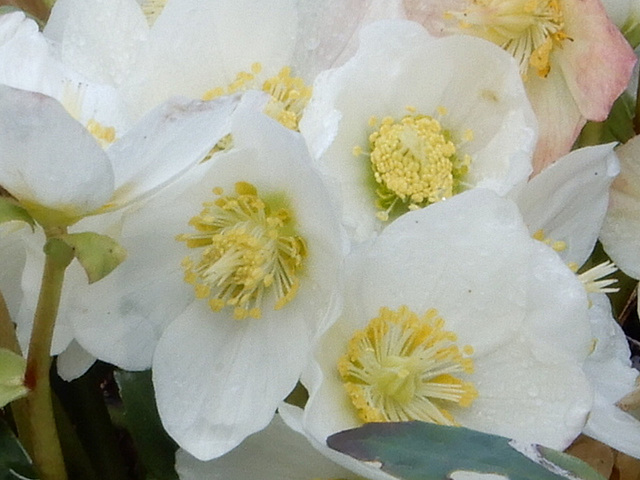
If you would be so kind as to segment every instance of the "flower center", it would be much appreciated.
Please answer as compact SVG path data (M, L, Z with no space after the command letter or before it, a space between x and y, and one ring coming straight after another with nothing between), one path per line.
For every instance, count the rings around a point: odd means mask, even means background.
M275 296L274 310L280 309L294 298L299 286L299 275L303 268L303 261L307 253L306 242L295 231L295 222L286 198L279 194L261 198L253 185L239 181L235 186L235 195L223 196L222 189L217 188L213 191L218 197L215 201L204 203L202 212L190 220L189 224L195 228L196 232L180 235L176 238L195 251L194 255L186 257L182 263L185 273L185 281L194 286L197 298L207 299L212 310L217 312L226 306L233 307L235 319L260 318L267 291L271 291Z
M463 190L465 185L463 180L467 173L471 160L469 155L458 155L456 146L450 139L451 135L435 118L425 115L407 114L399 122L388 116L380 122L373 116L369 122L370 126L378 128L369 136L369 157L375 183L376 205L379 210L377 217L384 222L389 219L391 214L397 216L409 210L415 210L450 197ZM363 149L357 145L353 150L356 156L364 154ZM472 136L471 132L467 132L464 140L470 140ZM445 110L441 107L440 112L444 114Z
M338 369L350 398L362 422L401 421L419 420L446 425L456 425L454 418L444 407L454 405L468 407L478 395L473 384L462 380L454 375L462 373L473 374L473 361L467 356L473 353L472 347L466 346L461 349L456 345L457 335L444 329L444 321L433 308L429 310L420 318L405 305L395 311L382 307L379 316L370 321L366 328L355 333L348 345L348 352L338 361Z
M488 40L498 45L511 54L519 63L521 75L525 78L530 67L534 68L539 77L546 77L550 70L550 54L554 46L559 46L562 41L569 38L564 31L564 16L559 0L468 0L469 6L466 10L447 12L447 16L453 17L459 20L459 26L471 34Z
M251 72L239 72L234 81L226 88L218 87L208 91L202 96L203 100L210 100L217 97L251 89L261 90L272 96L265 108L265 113L273 118L289 129L297 131L302 114L311 96L312 90L300 77L291 77L291 67L283 67L276 76L267 79L261 83L256 79L262 70L262 64L254 63L251 68Z

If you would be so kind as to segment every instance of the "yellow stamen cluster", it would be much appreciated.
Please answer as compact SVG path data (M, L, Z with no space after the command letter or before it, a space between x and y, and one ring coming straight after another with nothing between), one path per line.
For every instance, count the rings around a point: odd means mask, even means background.
M562 241L555 241L547 237L546 237L545 233L543 229L539 229L531 236L535 239L551 247L554 251L559 252L566 250L567 246L566 242Z
M86 92L86 85L69 81L64 82L61 103L70 116L77 120L81 119L85 92ZM114 127L103 125L95 119L90 119L85 126L88 132L92 134L102 148L106 148L116 140L116 131Z
M197 232L177 236L177 240L185 242L188 247L198 252L193 256L187 256L182 262L185 273L185 281L193 285L198 298L207 299L212 310L217 312L226 306L233 307L235 319L259 318L266 293L269 289L275 294L274 309L280 309L294 298L299 286L298 276L301 272L307 252L306 243L294 230L295 222L287 201L279 195L264 199L258 196L257 188L247 182L237 182L234 196L224 196L221 189L213 189L218 199L204 204L204 208L200 214L192 218L189 223Z
M616 278L604 278L618 271L616 265L610 261L605 261L578 275L578 279L582 282L585 289L588 293L614 293L620 290L616 287L611 287L619 280Z
M459 25L465 32L488 40L500 46L514 57L520 65L521 76L526 79L529 68L533 68L539 77L546 77L551 69L550 55L554 47L559 48L562 42L569 38L564 30L565 26L563 13L560 0L468 0L469 7L462 11L447 12L447 16L454 17L459 21Z
M397 209L402 213L407 210L414 210L450 197L462 190L464 178L472 161L469 155L458 155L456 145L451 141L449 132L443 129L439 121L431 116L416 114L407 114L399 122L390 117L385 117L380 122L374 117L370 118L369 125L377 128L369 137L369 156L376 187L378 218L387 221L392 210ZM356 156L365 154L362 148L357 146L353 152ZM472 132L466 132L464 137L472 139ZM409 108L410 113L416 109Z
M116 137L116 132L114 127L106 127L101 124L92 118L87 124L86 128L94 137L103 148L105 148L115 141Z
M208 91L203 95L203 100L210 100L217 97L251 89L261 90L269 94L271 98L265 108L265 113L273 118L289 129L298 131L298 126L302 113L310 98L312 91L311 87L307 86L301 78L291 76L291 67L283 67L276 76L266 79L262 84L257 79L262 70L261 63L254 63L251 68L251 72L239 72L231 84L225 88L218 87Z
M338 370L343 380L347 392L362 422L387 422L418 420L447 425L456 425L455 419L444 407L449 406L469 407L477 396L477 392L472 383L459 379L456 374L473 374L472 349L469 345L460 349L456 344L457 337L454 333L444 329L445 322L433 308L420 317L403 305L396 312L384 307L380 309L379 316L371 320L365 329L355 333L349 343L347 353L338 361Z

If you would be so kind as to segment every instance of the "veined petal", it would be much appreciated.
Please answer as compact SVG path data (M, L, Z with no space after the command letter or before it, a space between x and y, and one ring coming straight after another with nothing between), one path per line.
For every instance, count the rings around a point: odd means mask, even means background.
M183 98L175 98L157 107L144 117L121 138L108 148L107 153L112 162L115 175L115 193L109 204L108 209L119 208L141 197L152 193L203 159L222 137L229 132L229 119L238 102L238 97L226 97L212 102L191 101Z
M71 225L83 216L94 212L112 196L114 186L113 173L108 157L94 139L80 124L73 120L57 101L43 95L2 86L0 90L0 111L4 112L0 120L0 176L3 187L19 200L37 221L44 225Z
M637 60L633 50L617 28L609 19L601 2L596 0L563 0L562 5L565 13L566 33L573 41L563 43L563 48L557 52L557 62L562 70L569 89L582 115L590 120L601 121L606 118L614 101L627 87L633 67Z
M113 85L118 85L127 77L133 64L136 60L139 49L146 40L148 29L146 20L136 0L121 0L106 2L75 0L61 0L55 3L43 33L47 37L57 42L56 48L60 51L61 60L91 81Z
M609 198L609 204L600 235L600 239L607 253L611 258L626 274L635 278L640 278L640 136L636 136L616 150L620 163L621 173L613 182Z
M570 153L549 166L533 178L520 190L513 197L518 205L531 234L542 230L545 237L554 242L564 242L566 248L557 252L566 263L583 264L593 250L607 209L610 185L619 172L619 166L617 158L613 151L613 144L582 148Z

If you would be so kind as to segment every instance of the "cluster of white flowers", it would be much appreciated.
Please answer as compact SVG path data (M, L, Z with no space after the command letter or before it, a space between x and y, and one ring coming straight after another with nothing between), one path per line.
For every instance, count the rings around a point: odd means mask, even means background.
M98 359L126 370L152 370L157 406L165 429L178 444L177 470L181 478L392 478L375 468L328 450L327 436L369 422L419 420L474 429L564 450L581 432L640 459L640 422L617 403L636 389L637 371L631 367L629 347L608 302L610 263L578 275L600 236L609 256L628 274L640 279L640 142L635 139L614 152L614 143L570 150L586 120L603 120L628 84L637 58L598 0L210 0L135 1L58 0L43 31L21 12L0 15L0 196L23 208L39 227L7 229L0 238L0 290L6 299L24 351L28 348L44 257L42 245L55 229L110 235L127 251L127 259L105 278L90 286L78 262L68 267L51 349L64 380L78 378ZM283 402L298 383L310 394L305 406Z

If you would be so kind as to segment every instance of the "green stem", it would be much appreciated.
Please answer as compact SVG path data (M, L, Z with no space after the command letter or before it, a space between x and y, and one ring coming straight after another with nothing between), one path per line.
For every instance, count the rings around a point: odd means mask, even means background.
M0 291L0 348L4 348L12 351L22 356L22 352L16 334L14 325L12 321L4 298ZM15 424L18 430L18 435L24 447L31 455L30 430L28 416L28 408L26 399L19 399L11 403L11 410Z
M46 255L40 293L34 317L33 329L30 341L25 383L31 390L27 397L30 425L30 438L34 463L39 471L41 480L66 480L67 476L53 412L49 374L51 363L51 346L55 322L59 305L65 270L69 261L63 261L54 255ZM46 232L49 239L52 232Z

